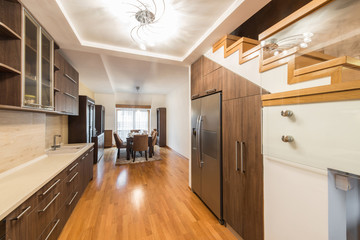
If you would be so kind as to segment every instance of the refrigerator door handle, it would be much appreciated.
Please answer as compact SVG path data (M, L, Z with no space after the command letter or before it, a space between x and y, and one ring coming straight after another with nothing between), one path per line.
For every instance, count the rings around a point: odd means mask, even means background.
M241 153L241 172L244 173L245 173L244 162L244 148L245 142L241 142L240 144L241 148L240 147Z
M200 162L200 158L199 151L200 153L199 146L199 122L200 116L197 117L196 126L196 137L195 135L196 139L196 156L198 165L201 167Z
M201 139L201 132L202 120L203 116L200 115L199 117L198 138L198 145L199 161L199 167L202 168L203 161L202 160L202 154Z
M239 171L238 162L238 147L239 141L236 140L235 143L235 170L238 171Z

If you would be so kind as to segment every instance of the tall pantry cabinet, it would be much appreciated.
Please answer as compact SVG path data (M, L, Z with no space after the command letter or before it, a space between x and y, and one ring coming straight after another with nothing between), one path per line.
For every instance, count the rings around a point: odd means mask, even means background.
M216 92L222 91L222 150L223 154L222 158L223 176L223 217L226 223L232 227L244 240L259 240L264 239L263 228L263 167L261 149L261 88L250 81L220 66L215 63L211 64L211 60L204 57L202 57L192 65L192 81L202 81L197 84L192 82L192 86L204 86L205 79L211 79L212 85L216 88ZM192 90L192 99L207 94L205 90L201 91L196 88Z

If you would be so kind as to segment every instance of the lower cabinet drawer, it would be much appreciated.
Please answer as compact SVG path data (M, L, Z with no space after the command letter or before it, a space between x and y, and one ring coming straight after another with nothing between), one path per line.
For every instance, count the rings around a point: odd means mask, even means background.
M72 212L75 207L81 196L80 192L78 187L74 190L75 191L71 193L68 198L65 202L64 208L65 214L66 219L68 219L70 216Z
M352 172L359 173L358 159L360 158L360 142L357 138L360 134L360 101L348 101L325 103L303 104L282 106L264 107L263 112L263 151L264 155L270 156L322 169L333 168L348 172ZM280 112L285 110L290 110L294 114L291 116L282 116ZM282 136L292 136L293 142L287 142L289 139L282 139Z
M45 229L54 218L59 211L62 205L63 201L61 197L62 191L58 190L52 194L45 198L31 214L29 217L29 228L32 229L33 235L36 236L42 235L42 234ZM34 238L29 238L32 239Z
M77 171L75 171L67 177L63 183L63 195L62 197L64 202L67 199L71 193L74 192L79 184L80 180L80 173Z
M65 215L65 211L63 207L49 224L40 236L39 240L55 240L57 239L66 223L67 219Z

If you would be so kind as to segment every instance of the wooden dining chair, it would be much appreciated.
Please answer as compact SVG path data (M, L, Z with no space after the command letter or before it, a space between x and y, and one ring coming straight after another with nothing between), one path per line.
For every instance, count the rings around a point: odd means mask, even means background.
M122 140L116 132L114 132L114 137L118 151L117 156L117 158L120 158L120 149L122 148L126 148L127 146L127 144L122 141Z
M133 156L133 162L135 162L136 154L136 152L140 152L144 151L145 152L145 156L146 160L148 160L147 156L148 142L148 135L134 135L132 150Z
M156 144L157 140L157 131L153 131L151 135L152 137L152 141L153 155L155 154L154 148Z

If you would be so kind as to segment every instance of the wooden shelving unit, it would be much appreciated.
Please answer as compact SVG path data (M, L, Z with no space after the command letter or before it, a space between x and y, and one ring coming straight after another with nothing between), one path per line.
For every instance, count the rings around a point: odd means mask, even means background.
M0 105L21 106L21 14L22 8L20 3L15 0L0 0L0 36L1 40L0 49Z
M9 38L12 38L21 40L21 37L15 32L2 22L0 22L0 34L1 36L5 36Z
M4 72L13 73L20 75L21 73L21 72L9 66L2 63L0 63L0 72Z

